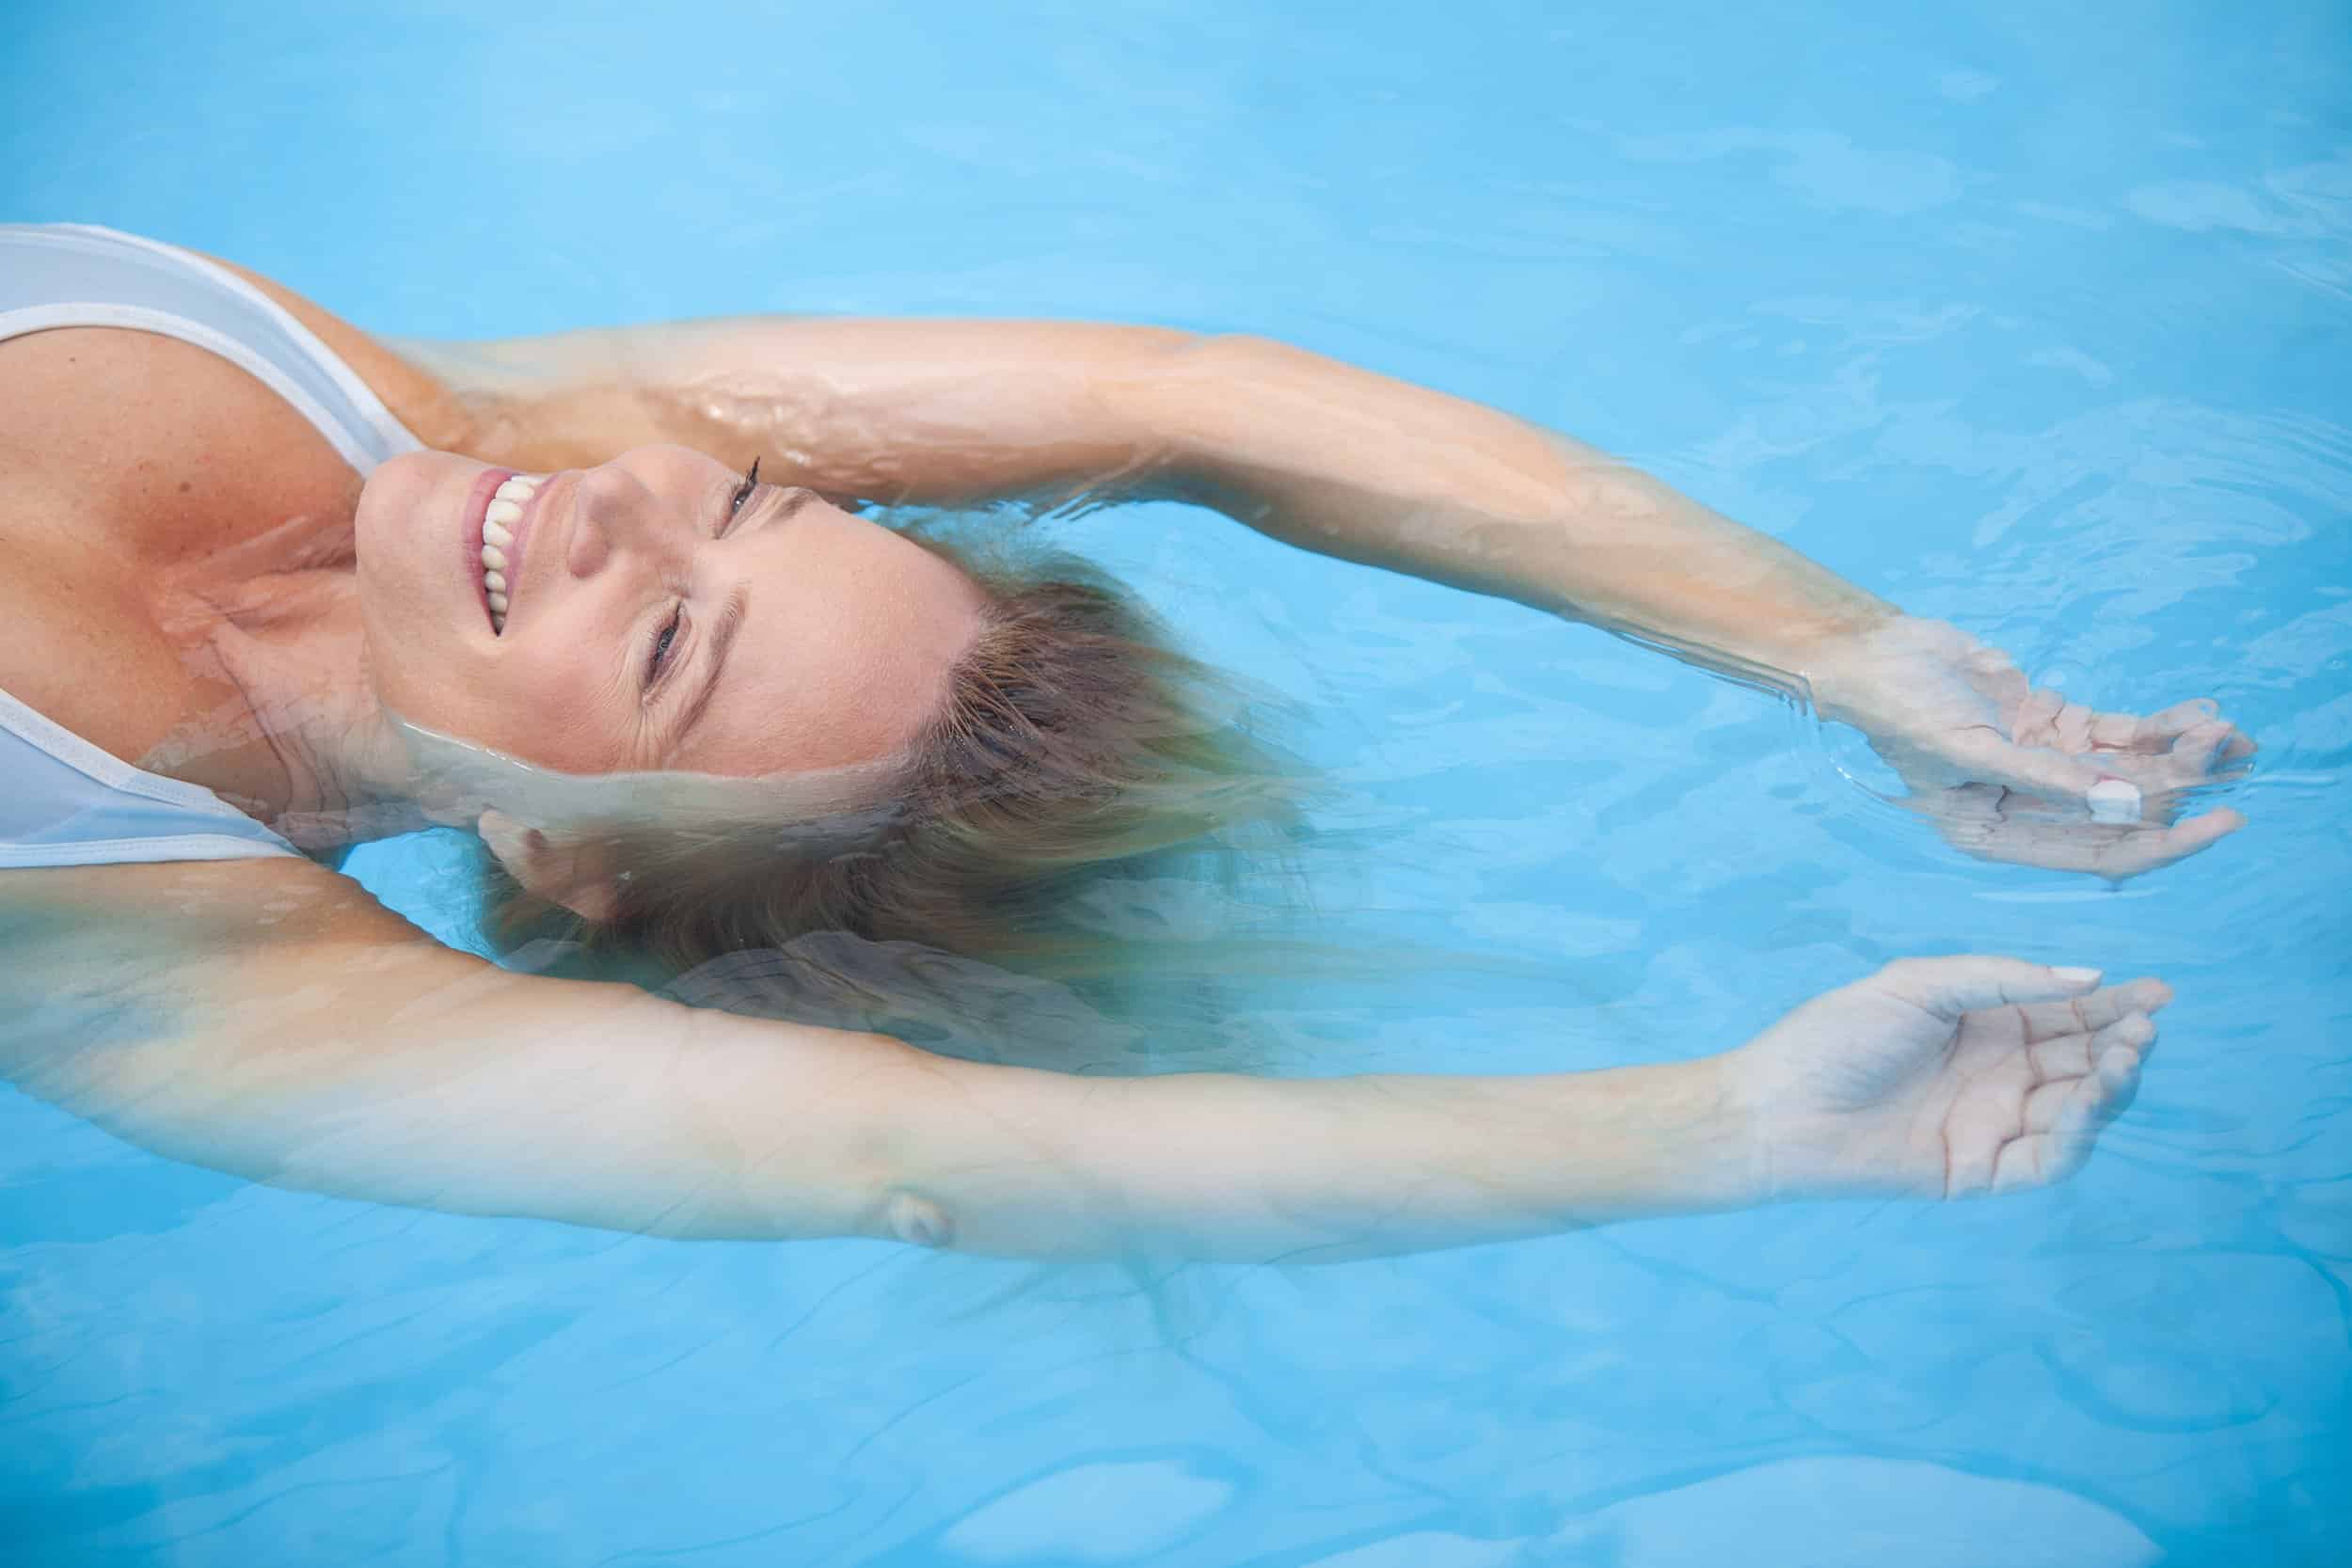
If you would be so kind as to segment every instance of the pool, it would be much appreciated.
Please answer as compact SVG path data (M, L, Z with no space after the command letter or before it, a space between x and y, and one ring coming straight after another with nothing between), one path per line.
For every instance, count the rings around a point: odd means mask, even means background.
M0 1560L38 1564L1122 1564L1483 1568L1542 1564L2315 1564L2352 1560L2352 990L2342 787L2352 742L2352 25L2343 6L1975 7L1928 21L1864 5L1364 8L1325 4L577 7L541 23L447 3L360 25L331 6L147 2L18 21L0 66L0 218L97 221L238 258L380 331L457 337L747 310L1095 316L1266 333L1506 408L1613 449L1917 611L1953 617L2070 691L2126 708L2212 693L2265 744L2259 770L2226 794L2252 826L2211 853L2121 888L1963 860L1872 795L1867 753L1772 702L1535 612L1298 555L1182 507L1133 508L1053 526L1136 581L1195 644L1314 714L1300 740L1382 847L1334 868L1325 896L1359 928L1546 966L1510 983L1449 973L1269 1001L1250 1023L1317 1069L1520 1070L1669 1058L1733 1045L1792 1004L1899 954L1988 949L2168 975L2180 991L2138 1102L2079 1179L2043 1195L1947 1208L1808 1205L1322 1270L1046 1270L859 1244L691 1245L281 1194L148 1156L10 1090L0 1105ZM393 904L455 937L454 844L428 838L361 850L350 866Z

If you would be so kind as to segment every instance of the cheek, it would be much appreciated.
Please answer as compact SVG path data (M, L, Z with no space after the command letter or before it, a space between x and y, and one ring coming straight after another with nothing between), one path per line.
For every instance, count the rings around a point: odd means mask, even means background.
M549 638L542 647L516 650L472 668L441 699L454 721L468 726L468 738L533 766L560 772L590 774L612 770L625 748L621 727L629 716L626 705L612 695L610 672L597 667L582 638Z
M396 571L360 578L360 609L368 664L380 707L409 724L548 770L593 775L621 767L635 735L628 727L636 711L614 691L618 676L611 637L583 611L534 626L512 646L453 635L443 622L421 610L414 594L404 592Z

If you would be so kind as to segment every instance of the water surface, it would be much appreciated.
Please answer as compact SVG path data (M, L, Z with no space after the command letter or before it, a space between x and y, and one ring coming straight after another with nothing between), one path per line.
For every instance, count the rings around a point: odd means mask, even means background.
M741 310L1079 315L1266 333L1501 406L1615 450L1919 612L1952 617L2103 707L2216 695L2265 745L2236 839L2124 889L1961 859L1870 796L1867 753L1757 696L1525 610L1293 554L1200 512L1139 507L1064 524L1217 657L1312 710L1299 739L1384 847L1330 869L1334 911L1366 928L1552 966L1558 979L1480 985L1450 974L1268 1002L1250 1025L1322 1069L1534 1069L1676 1057L1734 1045L1790 1004L1900 954L1990 949L2169 976L2180 991L2137 1104L2073 1184L2002 1203L1788 1208L1322 1271L1191 1269L1167 1280L921 1256L873 1244L688 1245L280 1194L147 1156L30 1099L0 1095L0 1536L37 1563L1102 1563L1454 1568L1512 1564L2310 1563L2352 1559L2345 1303L2352 1289L2352 1009L2341 783L2352 748L2352 21L2334 4L1907 14L1857 6L1295 6L575 7L548 21L447 4L362 23L337 7L150 3L22 19L0 67L0 218L105 222L243 260L375 330L459 337ZM388 900L457 937L452 846L411 840L354 857Z

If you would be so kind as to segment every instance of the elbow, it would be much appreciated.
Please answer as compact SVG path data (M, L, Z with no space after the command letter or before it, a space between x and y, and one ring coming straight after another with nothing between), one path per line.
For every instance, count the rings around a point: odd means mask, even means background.
M939 1199L899 1185L885 1192L880 1209L877 1231L883 1238L935 1250L946 1250L954 1246L955 1227L950 1211Z
M1225 378L1262 372L1279 364L1293 364L1316 357L1310 353L1275 339L1248 333L1184 334L1162 350L1168 359L1191 372Z
M1272 439L1262 430L1252 431L1251 411L1266 408L1265 395L1302 380L1303 370L1317 363L1314 356L1269 339L1244 335L1154 334L1142 355L1100 367L1089 388L1093 406L1118 435L1125 451L1129 499L1174 499L1242 515L1252 499L1233 483L1230 457L1241 447ZM1302 381L1311 390L1311 375Z
M955 1246L958 1229L949 1197L938 1191L936 1172L928 1169L922 1156L932 1118L925 1113L944 1092L951 1092L953 1067L886 1036L873 1036L864 1042L872 1061L888 1067L873 1083L881 1091L868 1102L864 1135L854 1140L854 1155L849 1162L861 1194L854 1230L866 1236L941 1251Z

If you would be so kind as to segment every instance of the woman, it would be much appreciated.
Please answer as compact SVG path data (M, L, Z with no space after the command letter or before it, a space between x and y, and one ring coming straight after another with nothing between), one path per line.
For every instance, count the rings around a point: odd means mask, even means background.
M881 1235L994 1253L1077 1257L1162 1246L1216 1258L1343 1257L1524 1234L1628 1215L1843 1192L1960 1195L2052 1180L2076 1165L2133 1087L2166 988L1992 957L1907 961L1806 1005L1735 1053L1674 1066L1529 1078L1082 1078L932 1057L886 1037L690 1009L630 989L511 973L437 945L308 855L432 820L473 827L522 893L603 931L707 954L834 924L867 936L983 948L995 901L1038 896L1071 867L1168 847L1235 815L1184 674L1099 585L986 578L825 499L963 506L999 496L1102 489L1192 499L1301 546L1548 607L1810 700L1866 731L1951 834L1981 854L2127 876L2200 849L2238 825L2229 811L2174 822L2179 795L2251 748L2201 704L2144 719L2065 705L1949 626L1922 623L1642 476L1494 412L1260 341L1079 325L755 320L457 347L378 341L262 278L149 241L66 227L0 230L0 597L12 630L0 647L5 1059L14 1081L158 1151L272 1182L398 1202L698 1236ZM2139 795L2140 819L2102 823L2085 806L2112 779Z

